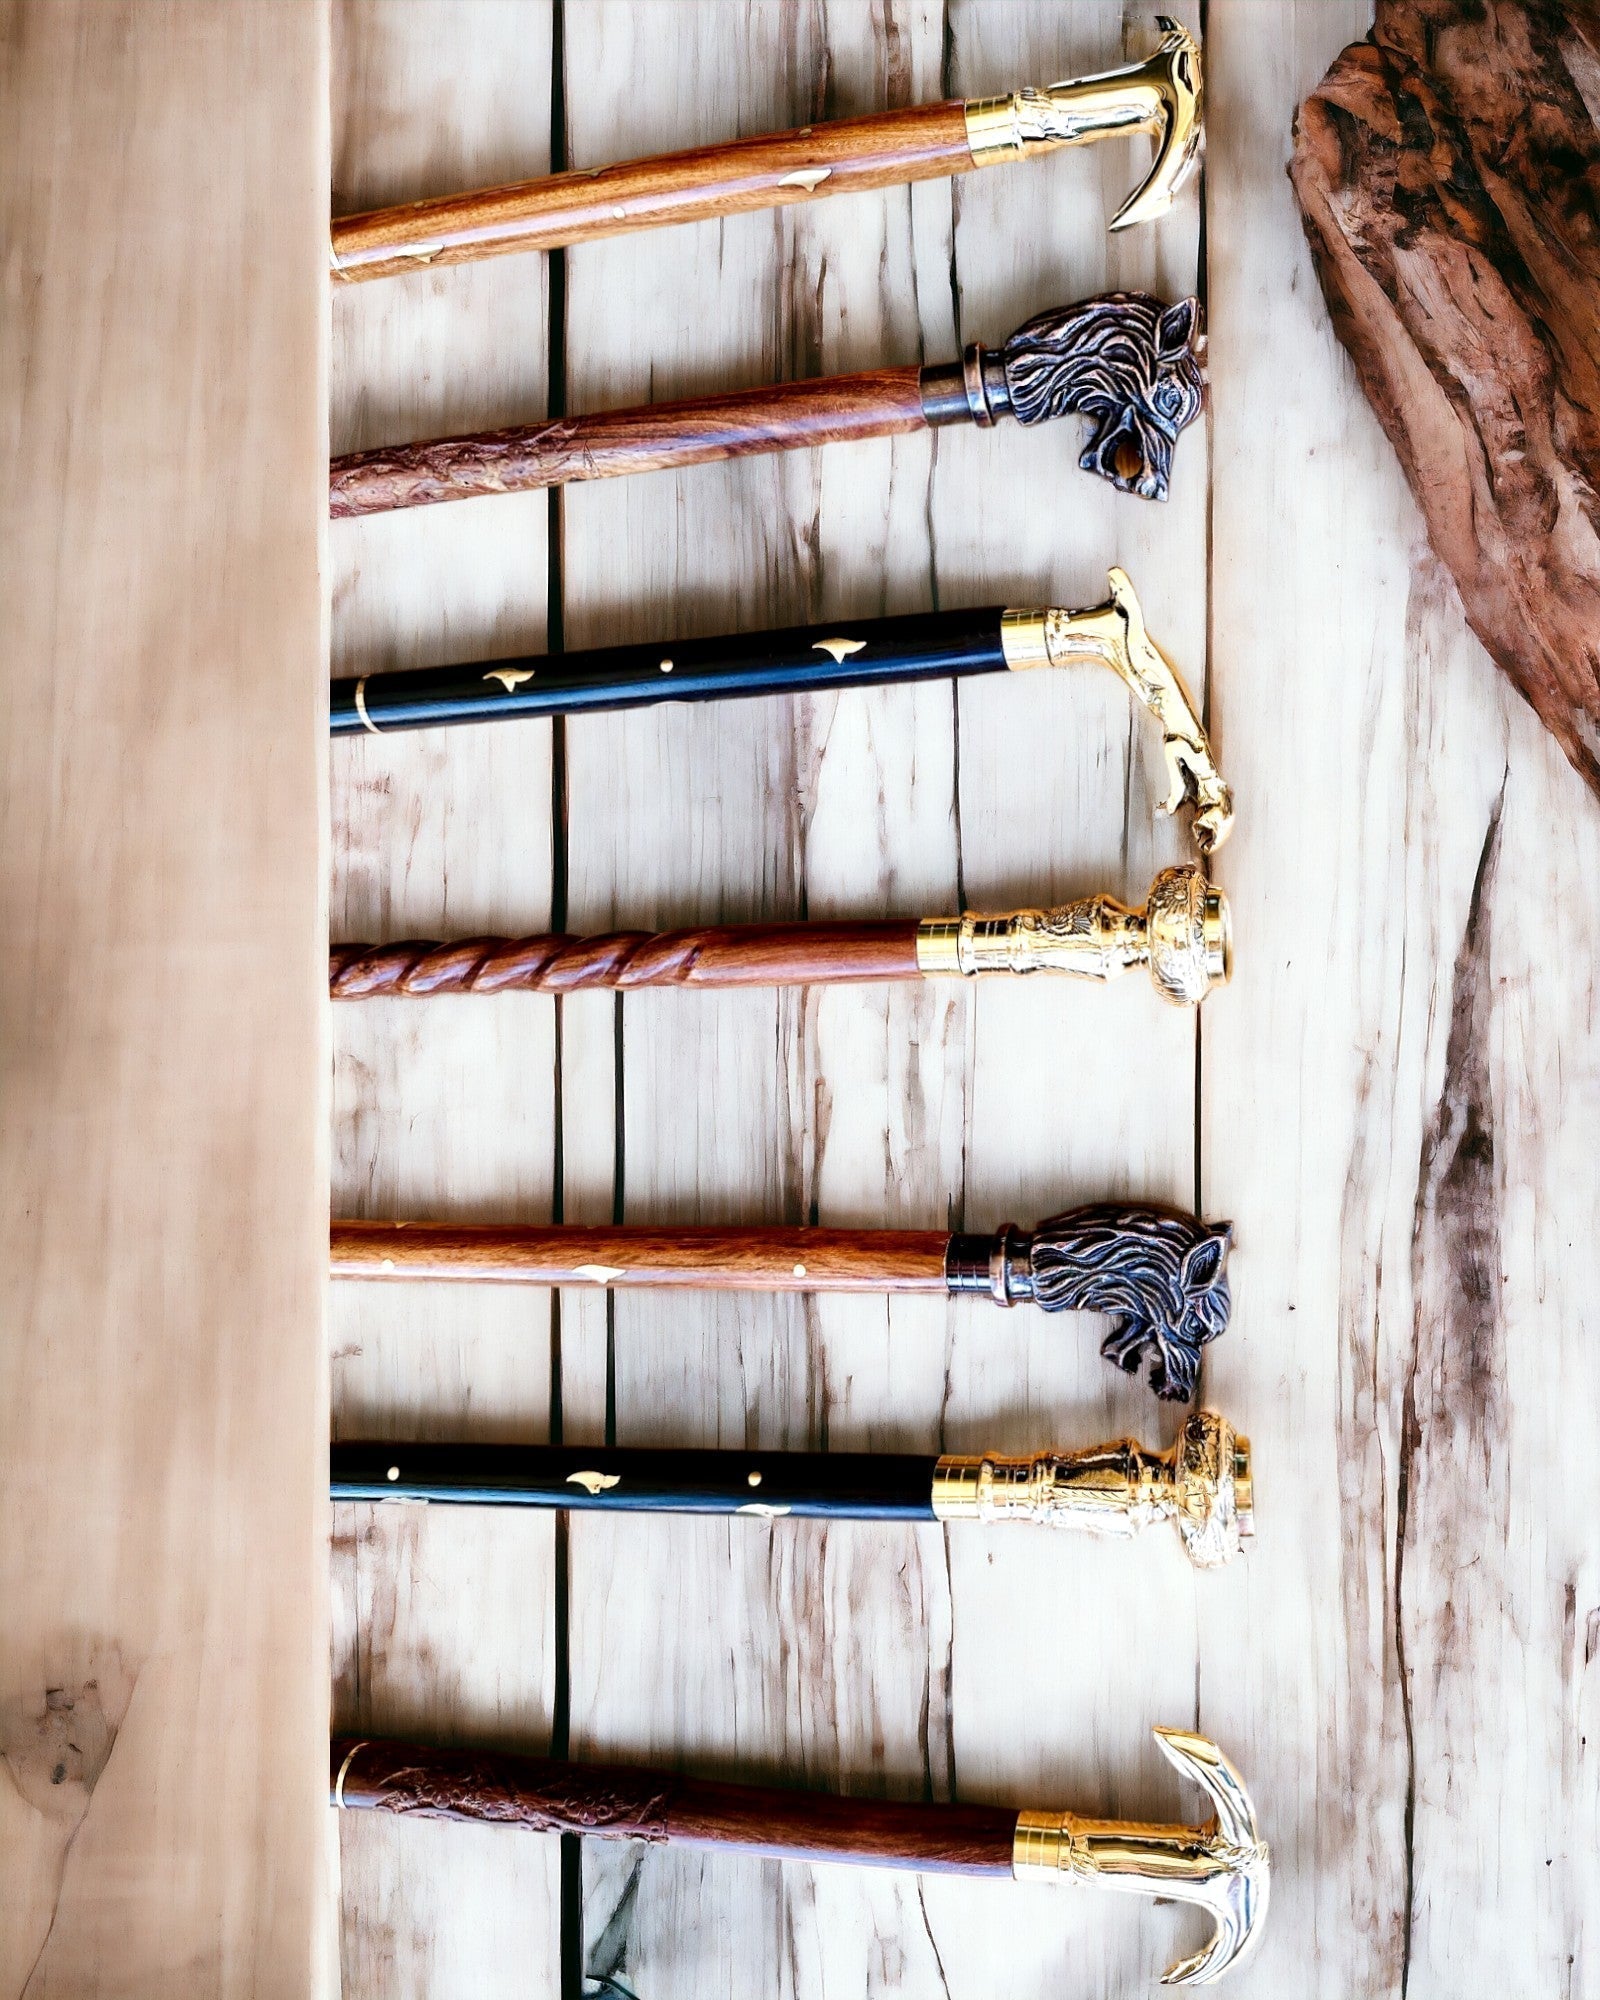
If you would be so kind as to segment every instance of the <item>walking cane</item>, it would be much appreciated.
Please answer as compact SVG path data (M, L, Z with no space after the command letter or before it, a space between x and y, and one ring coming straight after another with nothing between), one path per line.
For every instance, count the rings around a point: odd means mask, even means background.
M588 1764L380 1739L334 1738L330 1746L331 1803L339 1809L514 1827L527 1831L738 1851L766 1858L1013 1878L1019 1881L1090 1886L1201 1906L1215 1927L1206 1946L1167 1969L1164 1984L1207 1984L1241 1959L1260 1935L1269 1906L1270 1860L1244 1780L1214 1742L1189 1730L1157 1727L1156 1743L1171 1764L1207 1792L1213 1813L1200 1825L1123 1822L1062 1811L851 1798L698 1779L670 1770Z
M1151 1205L1102 1203L1069 1210L1025 1232L1008 1223L991 1234L782 1227L531 1226L335 1220L331 1229L331 1275L343 1279L417 1279L631 1288L980 1295L1005 1308L1027 1301L1049 1311L1097 1311L1114 1321L1101 1343L1101 1355L1132 1375L1148 1364L1149 1386L1158 1397L1186 1401L1193 1393L1201 1347L1225 1331L1232 1306L1226 1264L1232 1227Z
M626 645L551 656L533 655L343 678L331 685L330 723L335 736L597 712L659 704L819 691L1093 663L1111 668L1161 727L1169 785L1163 809L1171 815L1187 802L1195 811L1191 834L1202 854L1222 846L1232 825L1232 794L1222 780L1195 703L1178 671L1147 632L1140 601L1125 570L1110 569L1108 601L1087 609L993 607L824 623L775 631Z
M616 1448L357 1440L332 1445L330 1483L332 1500L514 1506L581 1512L647 1512L910 1522L1031 1522L1126 1540L1159 1522L1173 1521L1189 1560L1200 1569L1232 1561L1254 1529L1249 1442L1212 1410L1188 1414L1172 1448L1152 1452L1127 1437L1071 1453L933 1455Z
M578 938L567 934L336 944L330 948L329 990L334 999L530 991L633 990L656 986L714 988L918 980L931 977L1051 972L1103 984L1143 966L1163 1000L1193 1006L1232 976L1231 935L1226 900L1195 867L1179 866L1156 876L1143 909L1131 909L1105 894L1055 908L918 919L702 927L663 933L617 932Z
M1201 136L1202 82L1199 45L1179 23L1158 15L1164 39L1147 60L1086 78L965 102L955 101L830 122L598 169L583 170L334 219L331 264L335 280L356 281L526 250L549 249L640 230L951 175L1125 134L1148 133L1156 139L1151 167L1110 224L1117 231L1164 215L1194 164Z
M971 344L960 362L821 378L360 452L332 461L329 511L336 518L353 516L970 422L987 429L1007 415L1027 426L1081 411L1091 431L1078 463L1128 493L1165 500L1175 440L1202 410L1203 388L1198 362L1199 306L1192 297L1168 306L1141 293L1111 293L1039 315L1015 331L997 351Z

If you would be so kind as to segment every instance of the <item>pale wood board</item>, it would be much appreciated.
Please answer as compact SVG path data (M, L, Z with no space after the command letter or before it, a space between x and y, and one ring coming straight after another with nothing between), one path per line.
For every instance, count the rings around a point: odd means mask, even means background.
M34 1999L161 1994L303 1997L332 1990L333 1911L323 1738L328 1724L326 1535L326 627L323 572L328 21L320 5L9 4L0 27L0 395L5 443L0 472L0 818L5 945L0 976L0 1992Z
M1597 1806L1588 1732L1600 1585L1584 1534L1598 1482L1587 1440L1594 1252L1593 807L1469 636L1324 316L1283 174L1292 106L1366 20L1361 8L1220 0L1207 10L1212 437L1188 435L1168 508L1117 498L1077 471L1074 427L912 439L573 488L561 499L563 622L571 646L955 602L1093 602L1121 560L1158 635L1211 706L1242 818L1217 871L1235 899L1240 975L1197 1025L1130 984L1113 994L1034 986L568 1000L340 1010L336 1186L360 1212L726 1218L987 1226L1115 1191L1193 1202L1238 1224L1236 1327L1207 1363L1206 1392L1255 1437L1262 1531L1246 1565L1195 1578L1173 1544L1112 1550L1031 1536L759 1523L575 1522L567 1590L539 1529L406 1523L339 1556L342 1701L368 1655L381 1661L371 1724L537 1743L559 1692L552 1621L569 1614L572 1748L840 1788L1167 1816L1195 1811L1149 1745L1150 1722L1199 1723L1246 1771L1279 1862L1267 1948L1229 1982L1238 1994L1600 1990L1585 1843ZM1093 674L583 719L565 729L566 829L549 826L550 733L541 726L335 747L336 930L439 933L546 921L552 851L568 873L568 927L1005 906L1105 887L1134 898L1183 840L1155 815L1159 759L1116 682ZM920 187L586 246L566 255L565 397L576 410L875 363L944 359L1047 305L1119 283L1176 295L1195 284L1200 204L1119 240L1103 228L1145 158L1133 143ZM588 1294L561 1302L562 1425L575 1438L933 1449L1170 1434L1172 1417L1098 1361L1093 1324L933 1303ZM1144 1991L1200 1923L1121 1900L588 1844L565 1966L658 2000L726 1993ZM1145 48L1148 22L1113 5L566 0L566 137L573 166L1107 66ZM548 78L506 69L551 46L544 4L421 9L388 1L341 10L334 132L346 206L536 171L548 141ZM344 1837L347 1990L558 1991L555 1844L433 1828ZM335 312L335 446L514 418L544 401L544 260L521 259L363 288ZM361 525L336 564L334 659L365 664L508 651L542 630L545 502L535 495ZM549 1304L423 1285L338 1305L337 1420L409 1434L544 1435ZM1463 939L1496 802L1499 839Z

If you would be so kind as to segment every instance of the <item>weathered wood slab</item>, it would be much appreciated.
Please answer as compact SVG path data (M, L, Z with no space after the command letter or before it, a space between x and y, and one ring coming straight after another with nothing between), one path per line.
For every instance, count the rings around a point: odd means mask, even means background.
M1600 345L1600 8L1554 0L1379 0L1370 40L1346 49L1298 111L1291 173L1325 298L1375 411L1396 449L1438 555L1457 583L1470 625L1548 727L1593 791L1600 789Z
M1324 309L1284 169L1289 111L1367 22L1362 4L1279 10L1230 3L1209 10L1208 222L1214 426L1213 725L1246 810L1217 870L1233 899L1241 947L1234 990L1204 1016L1203 1193L1237 1220L1235 1328L1208 1352L1208 1388L1251 1434L1260 1465L1261 1532L1248 1564L1226 1574L1202 1629L1201 1718L1251 1774L1275 1851L1272 1922L1261 1957L1228 1984L1238 1997L1593 1992L1598 1978L1592 1832L1600 1796L1595 1730L1600 1583L1590 1524L1600 1492L1590 1418L1597 1390L1597 1182L1583 1162L1600 1086L1595 1034L1599 829L1552 740L1486 662Z
M0 413L0 589L5 629L0 672L0 1526L0 1992L41 2000L117 1995L299 1996L330 1991L332 1910L326 1782L325 1218L328 1148L324 1029L325 645L322 563L327 27L323 8L58 0L6 7L0 31Z

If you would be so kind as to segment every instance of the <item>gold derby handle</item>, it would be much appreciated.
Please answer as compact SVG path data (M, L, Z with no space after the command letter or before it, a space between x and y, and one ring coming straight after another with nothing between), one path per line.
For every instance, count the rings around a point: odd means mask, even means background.
M1002 96L969 101L965 108L968 141L974 163L981 166L1120 133L1152 133L1158 140L1149 173L1118 209L1110 227L1119 230L1154 220L1166 212L1193 168L1202 134L1203 106L1200 44L1171 17L1156 17L1164 36L1156 51L1141 63L1039 89L1027 88Z
M1196 705L1177 669L1149 636L1139 600L1127 571L1115 566L1107 573L1110 593L1107 603L1082 610L1047 609L1006 611L1002 621L1002 645L1008 666L1015 670L1090 661L1110 667L1161 727L1170 788L1163 809L1174 814L1186 801L1195 807L1192 834L1199 851L1207 855L1223 844L1231 831L1233 808L1232 792L1222 779Z
M1149 1824L1088 1819L1070 1813L1022 1812L1014 1835L1013 1874L1019 1880L1067 1881L1199 1905L1211 1914L1215 1932L1204 1949L1172 1965L1163 1976L1163 1984L1203 1984L1217 1979L1252 1948L1264 1925L1269 1902L1270 1852L1259 1836L1253 1804L1240 1774L1215 1743L1190 1731L1156 1727L1158 1747L1173 1765L1207 1791L1215 1810L1203 1826Z

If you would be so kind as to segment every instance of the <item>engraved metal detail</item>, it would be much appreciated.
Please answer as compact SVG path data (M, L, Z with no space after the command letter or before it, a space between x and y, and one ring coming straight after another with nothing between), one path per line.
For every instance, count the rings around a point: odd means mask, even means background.
M1074 1453L946 1455L937 1462L930 1501L936 1518L990 1523L1021 1520L1119 1539L1130 1538L1163 1521L1173 1521L1192 1564L1204 1569L1229 1563L1254 1529L1248 1442L1214 1411L1190 1413L1172 1448L1151 1452L1126 1437Z
M1259 1937L1268 1911L1271 1861L1267 1844L1260 1838L1254 1807L1241 1775L1213 1741L1191 1731L1157 1727L1154 1732L1159 1748L1173 1765L1207 1792L1214 1811L1203 1825L1161 1825L1093 1819L1066 1812L1025 1811L1019 1815L1013 1842L1013 1873L1016 1879L1084 1884L1203 1906L1214 1921L1213 1936L1202 1950L1175 1963L1162 1977L1168 1985L1209 1983L1245 1956Z
M1125 491L1161 501L1168 497L1172 455L1179 433L1199 416L1205 395L1196 351L1200 333L1200 307L1193 297L1168 305L1139 293L1110 293L1036 316L1010 336L1000 354L1012 412L1024 426L1078 412L1090 419L1090 436L1078 463Z
M917 966L924 975L1053 972L1107 982L1138 966L1147 966L1158 993L1175 1004L1193 1005L1232 975L1231 934L1226 901L1194 866L1164 869L1152 882L1146 907L1137 911L1104 894L1050 909L1028 909L996 915L969 912L959 918L924 919L918 927Z
M1024 1239L1028 1290L1034 1302L1046 1311L1088 1311L1109 1315L1114 1323L1101 1342L1101 1354L1130 1375L1147 1367L1149 1388L1160 1398L1188 1402L1194 1392L1202 1348L1226 1330L1232 1308L1227 1263L1233 1226L1132 1202L1089 1204L1044 1221Z

